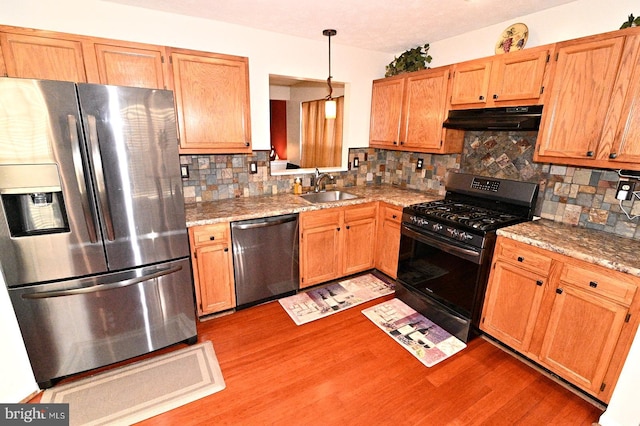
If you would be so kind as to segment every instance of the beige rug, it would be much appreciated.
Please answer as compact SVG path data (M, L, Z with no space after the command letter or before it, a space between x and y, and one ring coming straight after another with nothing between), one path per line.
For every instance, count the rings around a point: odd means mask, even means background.
M45 391L40 403L68 403L70 410L70 425L129 425L170 410L224 389L225 385L211 342L201 343L101 373L67 384L54 387Z

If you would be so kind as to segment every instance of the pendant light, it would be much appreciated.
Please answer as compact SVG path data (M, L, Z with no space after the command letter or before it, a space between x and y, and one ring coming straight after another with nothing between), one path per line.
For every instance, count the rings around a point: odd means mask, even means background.
M337 106L336 101L332 96L333 89L331 82L332 77L331 72L331 37L336 35L337 31L333 29L325 29L322 34L328 37L328 55L329 73L327 81L328 86L329 90L329 94L326 98L325 105L325 119L335 119Z

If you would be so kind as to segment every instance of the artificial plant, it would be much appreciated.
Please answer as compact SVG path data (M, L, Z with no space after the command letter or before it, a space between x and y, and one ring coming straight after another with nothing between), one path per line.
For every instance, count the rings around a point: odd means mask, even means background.
M405 72L409 72L416 71L428 68L427 64L431 62L432 58L428 53L429 47L428 43L422 46L418 46L412 49L407 50L398 57L394 57L394 60L386 66L386 70L385 77L393 76Z

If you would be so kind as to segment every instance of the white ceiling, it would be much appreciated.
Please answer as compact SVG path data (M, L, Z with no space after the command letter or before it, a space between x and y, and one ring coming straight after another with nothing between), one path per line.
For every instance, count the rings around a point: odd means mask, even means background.
M332 43L396 54L419 45L433 42L571 2L576 0L349 0L106 0L111 2L219 21L311 39L327 39L322 34L323 29L337 29L337 35L332 38Z

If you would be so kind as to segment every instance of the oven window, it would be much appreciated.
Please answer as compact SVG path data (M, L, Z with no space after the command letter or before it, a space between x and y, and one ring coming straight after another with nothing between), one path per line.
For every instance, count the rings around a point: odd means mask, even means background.
M433 298L467 317L471 315L480 265L439 249L424 242L416 240L403 234L401 238L397 279L402 284L410 289Z

